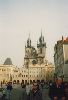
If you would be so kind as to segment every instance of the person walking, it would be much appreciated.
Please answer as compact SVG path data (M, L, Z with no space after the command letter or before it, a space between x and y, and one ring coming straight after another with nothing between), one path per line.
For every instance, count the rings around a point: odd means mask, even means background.
M51 99L52 100L65 100L65 93L64 86L62 82L62 78L57 78L55 83L53 85L52 83L52 87L51 85L49 91L49 95Z
M10 100L12 87L12 83L10 81L7 85L7 99Z
M27 100L42 100L42 94L37 83L35 82L34 81L32 89L29 94L27 98Z
M26 86L26 91L27 95L28 95L31 89L29 83L27 83Z
M27 100L27 96L26 89L25 90L26 85L24 83L22 86L21 93L19 99L20 100Z

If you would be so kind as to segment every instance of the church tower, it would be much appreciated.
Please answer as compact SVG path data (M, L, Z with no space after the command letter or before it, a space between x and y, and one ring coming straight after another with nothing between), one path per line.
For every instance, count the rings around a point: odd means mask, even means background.
M31 43L30 34L28 40L27 38L27 43L25 47L25 51L24 64L27 69L29 65L29 59L31 56Z
M42 32L41 30L41 35L39 39L39 42L37 44L37 52L38 56L37 59L39 64L45 63L44 62L46 58L46 44L44 40L44 36L42 36Z
M29 65L34 64L38 63L37 62L37 54L36 50L31 44L31 43L30 34L29 37L27 40L27 45L25 47L25 51L24 64L27 69L29 66Z

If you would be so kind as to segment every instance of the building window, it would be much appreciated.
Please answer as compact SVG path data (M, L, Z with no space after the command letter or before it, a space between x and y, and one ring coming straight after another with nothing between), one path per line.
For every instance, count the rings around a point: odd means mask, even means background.
M16 70L14 70L14 72L19 72Z
M24 76L25 78L25 75Z
M23 75L22 76L23 78Z
M32 63L34 65L37 63L36 60L33 60Z
M27 75L26 76L27 78Z
M17 76L20 77L21 77L21 73Z
M38 78L38 75L37 76Z
M42 48L40 48L40 52L42 55Z
M28 52L29 54L29 49Z
M3 72L3 69L2 70Z
M30 76L31 78L31 75Z
M16 76L17 78L17 75Z

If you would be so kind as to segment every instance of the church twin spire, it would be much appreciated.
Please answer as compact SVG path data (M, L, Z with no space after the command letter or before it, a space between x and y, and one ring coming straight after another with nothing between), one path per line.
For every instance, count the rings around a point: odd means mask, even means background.
M37 49L31 45L31 42L30 35L29 33L29 38L27 40L27 46L25 46L25 55L24 60L25 58L24 62L25 60L25 65L27 65L27 63L32 63L30 64L34 63L41 64L39 63L44 63L45 59L46 51L46 44L44 40L44 37L42 36L42 32L41 30L41 35L37 44Z
M44 43L44 36L42 36L42 29L41 31L41 35L39 39L39 43L42 44Z
M37 40L37 46L39 44L43 44L44 42L44 36L42 36L42 29L41 31L41 35L39 39L39 43ZM27 47L31 47L31 43L30 34L29 32L29 36L27 40Z
M30 34L29 32L29 37L27 41L27 47L31 47L31 43Z

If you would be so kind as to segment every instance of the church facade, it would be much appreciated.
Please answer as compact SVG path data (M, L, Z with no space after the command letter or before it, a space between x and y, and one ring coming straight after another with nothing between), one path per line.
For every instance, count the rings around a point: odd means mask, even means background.
M30 36L27 41L27 45L25 47L25 51L24 64L27 69L29 65L33 64L34 65L38 64L39 65L45 63L46 56L45 58L46 52L46 44L44 40L44 37L42 36L42 32L38 42L37 43L37 49L33 46L31 45L31 41Z
M44 35L43 37L41 32L41 36L40 36L38 41L37 44L37 50L34 46L33 47L31 42L30 35L27 41L27 45L25 47L25 52L24 63L24 67L22 67L22 71L23 70L25 69L25 73L23 74L26 74L25 77L27 76L26 80L23 80L25 83L26 81L30 83L34 81L44 81L42 80L47 81L55 79L54 78L54 71L55 69L53 64L48 62L46 58L46 42L44 40Z

